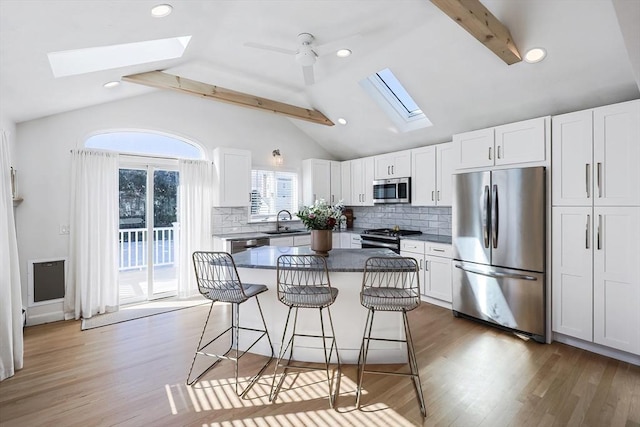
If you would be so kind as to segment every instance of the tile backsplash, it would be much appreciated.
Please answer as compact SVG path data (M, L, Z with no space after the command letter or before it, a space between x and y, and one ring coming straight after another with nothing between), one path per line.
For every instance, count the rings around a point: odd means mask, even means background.
M426 234L444 235L451 236L452 232L451 226L452 220L451 207L416 207L399 204L395 205L381 205L370 207L352 207L354 218L354 227L363 228L389 228L396 225L403 229L418 230Z
M350 207L354 214L354 226L360 228L382 228L397 226L404 229L419 230L426 234L451 235L451 207L414 207L406 205L380 205L371 207ZM244 206L234 208L212 208L212 230L214 235L234 233L259 232L275 230L275 222L253 223L248 223L248 209ZM304 228L300 221L292 221L285 224L291 228Z

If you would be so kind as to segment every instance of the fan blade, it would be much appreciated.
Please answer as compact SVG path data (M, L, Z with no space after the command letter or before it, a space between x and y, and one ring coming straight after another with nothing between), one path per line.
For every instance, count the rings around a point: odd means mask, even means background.
M265 50L268 50L284 54L295 55L297 51L282 48L274 46L266 45L258 43L250 42L246 42L248 43L244 43L244 46L254 48Z
M313 66L304 66L306 67L302 67L304 79L306 85L313 85L314 83L314 77Z

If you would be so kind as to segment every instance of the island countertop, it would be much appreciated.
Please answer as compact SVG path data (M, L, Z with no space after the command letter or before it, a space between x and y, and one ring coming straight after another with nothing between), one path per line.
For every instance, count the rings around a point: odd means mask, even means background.
M282 255L312 255L316 253L307 247L286 247L262 246L238 253L232 255L237 268L276 269L278 257ZM327 267L330 272L363 272L366 259L376 256L390 256L397 257L399 255L389 249L384 248L348 249L339 249L337 248L330 251L327 259Z

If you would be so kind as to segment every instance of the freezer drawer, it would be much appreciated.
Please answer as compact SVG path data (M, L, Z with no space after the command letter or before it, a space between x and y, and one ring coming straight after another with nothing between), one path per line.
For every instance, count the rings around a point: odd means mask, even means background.
M456 312L532 335L535 340L545 342L545 275L540 273L492 267L484 265L464 262L453 260L453 292L452 309Z

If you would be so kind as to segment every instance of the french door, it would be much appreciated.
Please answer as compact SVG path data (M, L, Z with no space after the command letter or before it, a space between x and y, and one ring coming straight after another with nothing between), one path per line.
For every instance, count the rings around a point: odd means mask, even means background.
M118 236L119 286L120 304L125 304L177 295L177 264L178 260L176 240L178 236L177 207L178 172L175 167L165 165L143 164L121 164L119 176L119 199L120 223Z

